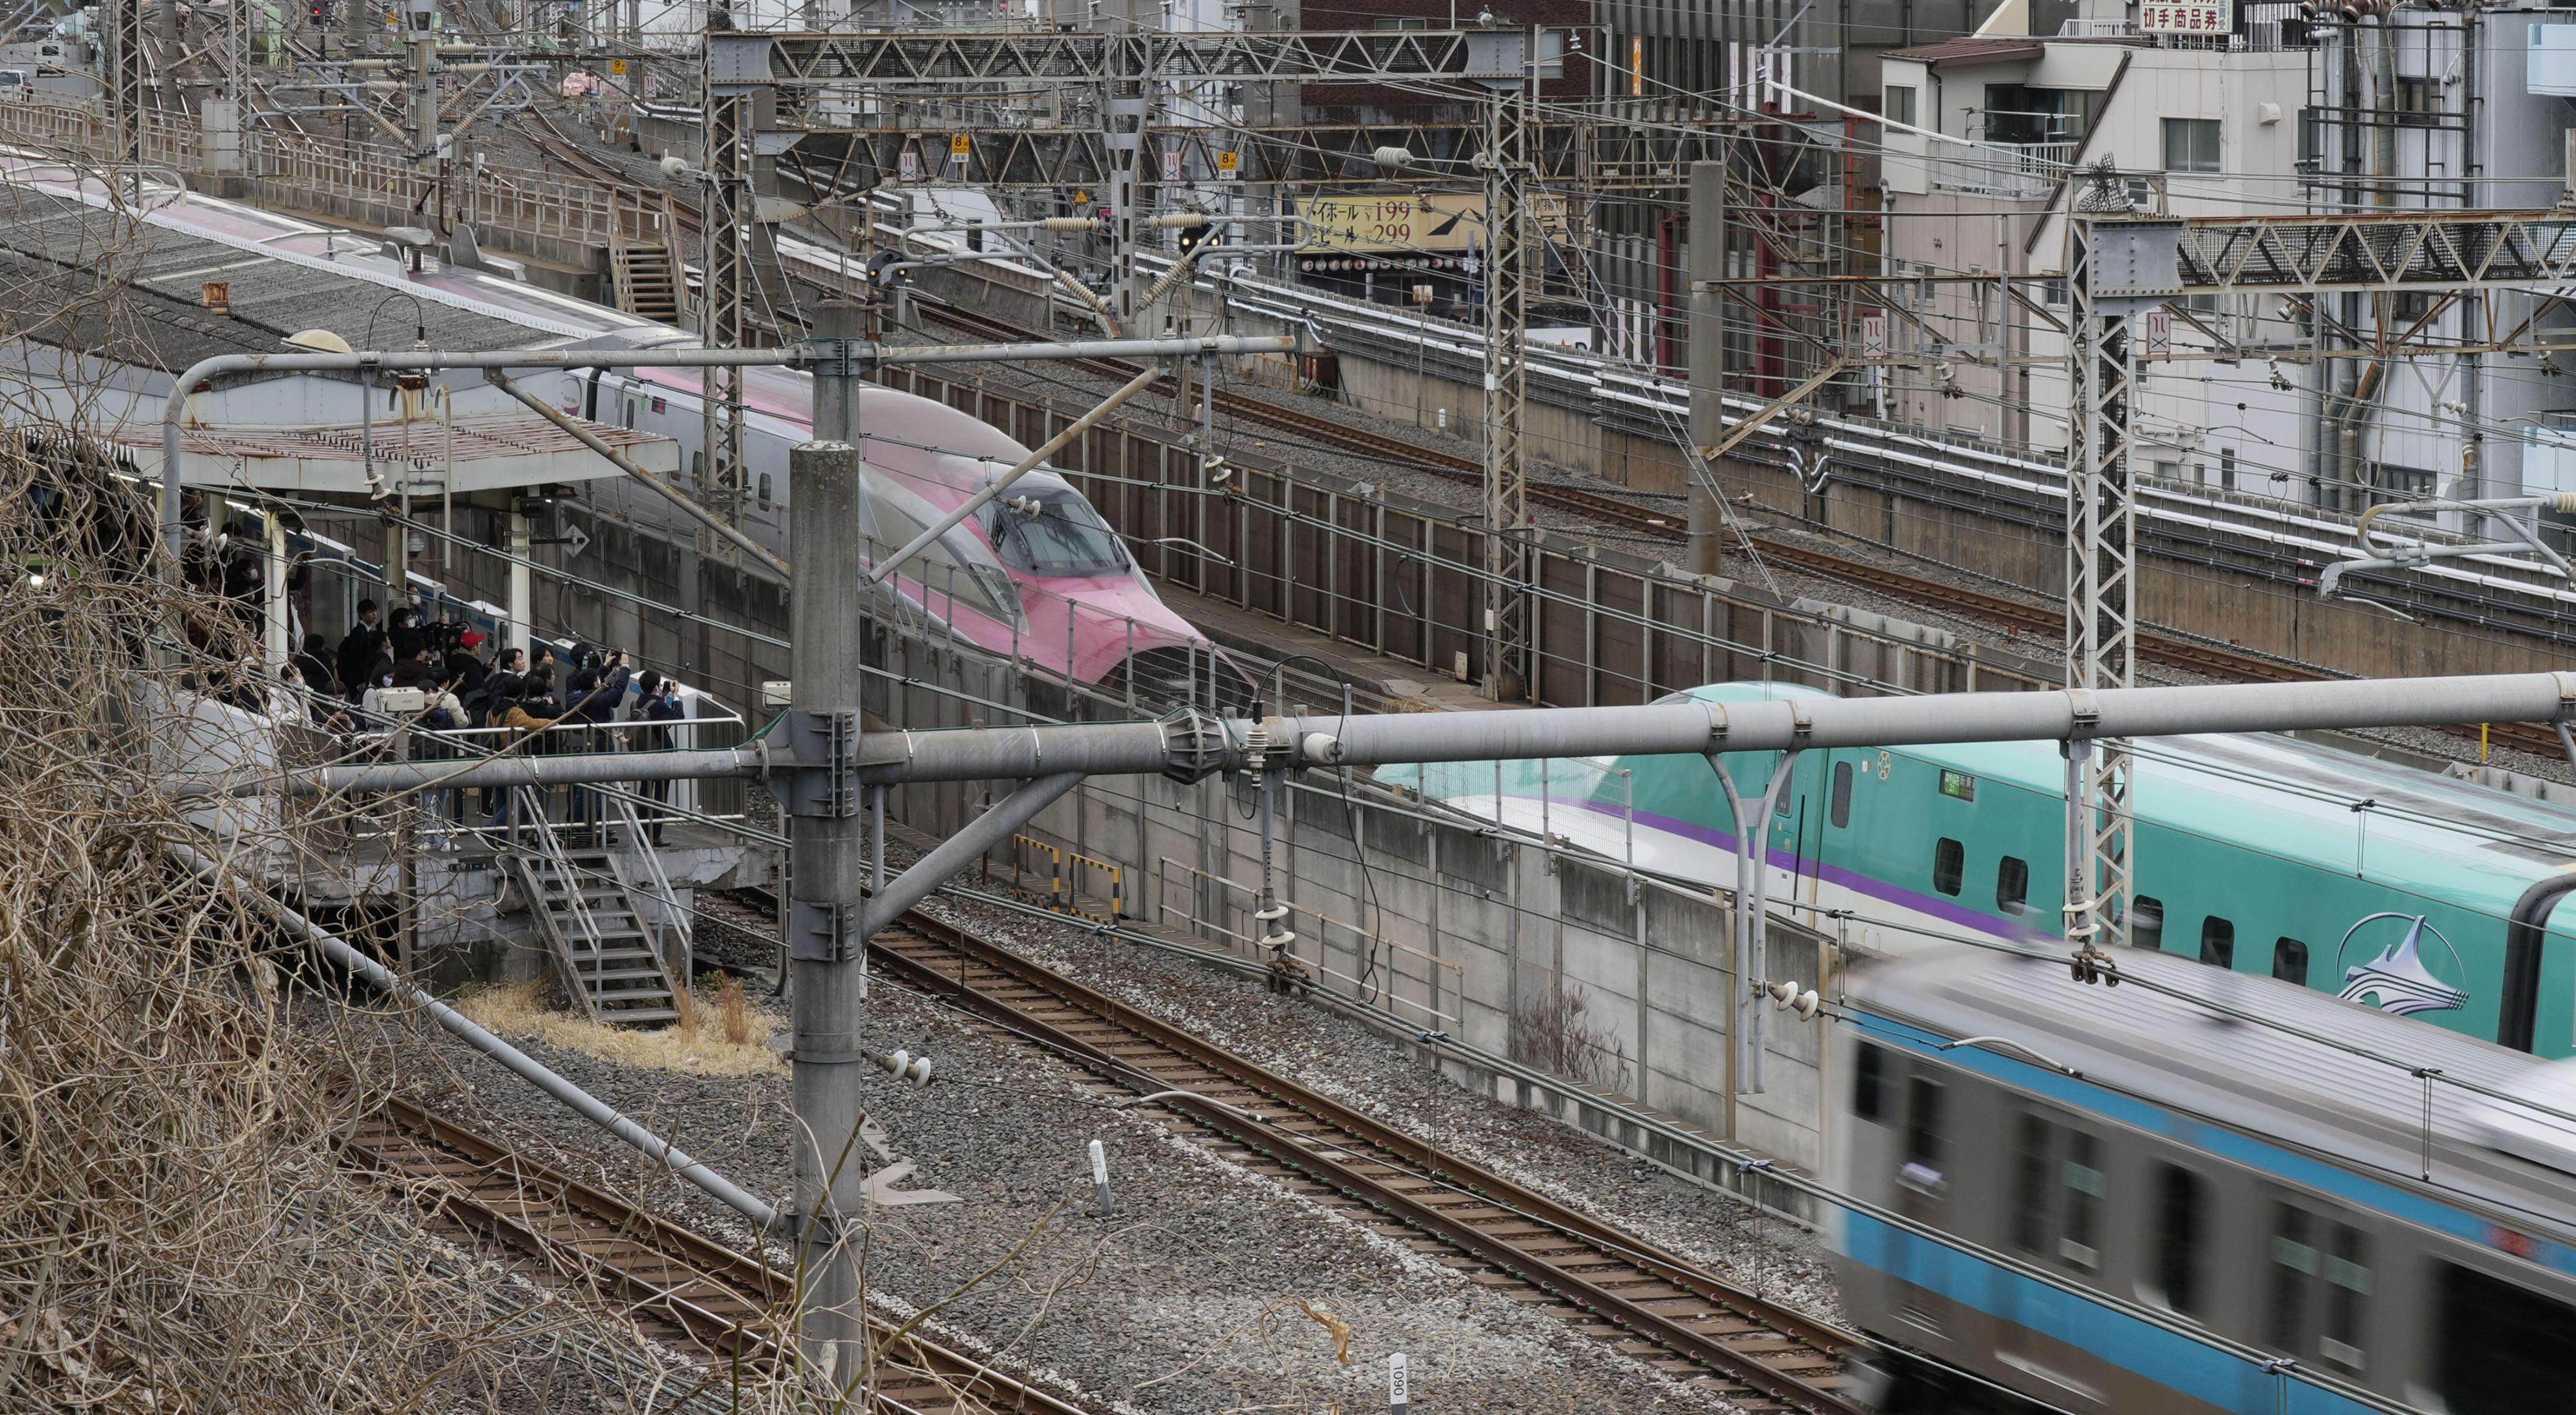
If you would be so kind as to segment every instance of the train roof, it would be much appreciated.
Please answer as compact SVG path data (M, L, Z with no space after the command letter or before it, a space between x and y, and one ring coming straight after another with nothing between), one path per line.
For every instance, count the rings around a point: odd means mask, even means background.
M2501 913L2533 878L2576 867L2576 811L2567 807L2277 734L2232 734L2139 739L2134 800L2138 816L2174 830L2217 835L2285 857L2350 874L2362 859L2371 878L2400 887L2435 888L2459 898L2467 875L2481 878ZM1890 750L2062 799L2064 764L2052 742L1990 742L1903 747ZM1719 701L1831 696L1795 685L1730 683L1689 690L1692 697Z
M2118 969L2134 982L2118 987L2076 983L2061 956L1945 945L1855 972L1850 999L1866 1012L1950 1038L2007 1038L2050 1064L2029 1066L2017 1052L1958 1047L1943 1058L2017 1084L2075 1088L2060 1098L2130 1124L2173 1134L2173 1126L2147 1107L2077 1085L2053 1068L2071 1068L2087 1082L2226 1127L2241 1137L2334 1160L2411 1194L2409 1201L2355 1196L2363 1205L2404 1211L2432 1194L2467 1203L2520 1232L2548 1231L2563 1243L2576 1238L2576 1128L2534 1109L2440 1082L2433 1087L2431 1181L2423 1181L2425 1084L2415 1067L2565 1111L2576 1107L2576 1064L2544 1062L2510 1049L2406 1021L2293 984L2213 969L2149 950L2121 950ZM2281 1165L2291 1182L2334 1187L2314 1166ZM2241 1144L2230 1157L2262 1164Z

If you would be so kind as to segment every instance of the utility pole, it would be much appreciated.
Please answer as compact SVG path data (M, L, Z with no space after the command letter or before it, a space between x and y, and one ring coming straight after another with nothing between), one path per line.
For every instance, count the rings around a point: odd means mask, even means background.
M440 121L438 82L439 13L435 0L402 0L405 31L409 120L411 124L415 163L437 159Z
M1527 312L1533 249L1527 205L1533 173L1529 147L1538 61L1538 34L1529 30L1518 77L1493 82L1484 149L1486 218L1484 483L1486 521L1486 698L1502 702L1524 696L1529 688L1527 469L1523 438L1527 366Z
M791 585L791 737L801 760L825 764L802 770L789 785L791 876L789 895L795 1208L800 1264L807 1281L801 1331L805 1356L844 1390L857 1378L866 1336L855 1234L847 1229L863 1211L861 1014L866 992L861 906L866 873L864 817L856 764L860 743L864 615L857 590L863 570L860 457L847 441L814 441L792 449L789 468Z
M1725 294L1705 282L1726 279L1726 165L1722 160L1691 163L1686 278L1691 282L1688 335L1688 434L1693 447L1712 447L1724 433L1723 400L1726 378ZM1710 476L1688 478L1688 569L1700 575L1718 573L1722 511L1718 501L1713 467Z
M2131 215L2125 196L2106 183L2083 195L2068 222L2067 269L2073 344L2070 372L2073 412L2067 475L2067 688L2077 691L2079 730L2067 739L2066 928L2079 976L2092 977L2117 964L2102 950L2128 942L2133 873L2132 756L2125 740L2093 737L2086 727L2092 691L2130 687L2135 681L2134 410L2140 316L2180 291L2179 221Z

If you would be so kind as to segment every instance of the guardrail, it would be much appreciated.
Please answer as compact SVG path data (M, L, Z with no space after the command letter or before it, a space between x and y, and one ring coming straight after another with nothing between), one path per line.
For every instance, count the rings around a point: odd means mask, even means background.
M662 194L576 178L535 176L502 170L416 162L395 149L375 144L345 143L256 129L241 134L238 175L273 189L262 195L283 205L312 205L316 199L372 210L387 217L437 215L471 223L479 234L500 233L580 249L622 244L662 245L679 234L676 214ZM104 113L91 106L42 101L0 100L0 143L104 161L113 158L116 136ZM163 115L145 115L140 136L143 161L198 175L212 172L205 135L195 123Z

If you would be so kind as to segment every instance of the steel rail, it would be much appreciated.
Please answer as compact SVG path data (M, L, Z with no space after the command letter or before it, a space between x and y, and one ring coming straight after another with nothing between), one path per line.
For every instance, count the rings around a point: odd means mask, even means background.
M540 1257L554 1273L631 1304L632 1310L714 1355L773 1365L787 1355L779 1337L793 1316L773 1317L795 1290L794 1276L522 1155L503 1143L409 1101L394 1099L343 1142L351 1162L405 1182L435 1215ZM902 1336L903 1361L887 1368L874 1407L891 1415L954 1415L1001 1409L1035 1415L1085 1415L1082 1408L915 1333ZM871 1328L880 1342L897 1334L899 1323L872 1315Z
M1843 1356L1866 1347L1864 1339L1715 1279L1683 1259L1438 1150L1283 1077L938 920L914 912L869 945L885 971L1090 1063L1112 1079L1151 1092L1177 1085L1193 1093L1173 1105L1229 1139L1389 1215L1634 1337L1662 1348L1737 1389L1736 1398L1821 1415L1849 1415L1858 1408L1828 1385ZM1125 1044L1085 1035L973 980L978 969L1127 1035ZM1402 1180L1468 1195L1492 1216L1482 1225L1450 1213ZM1757 1356L1729 1345L1724 1336L1794 1344L1792 1352ZM1672 1290L1658 1297L1638 1297L1620 1288L1657 1284ZM1206 1073L1223 1084L1175 1082L1173 1071ZM1679 1302L1695 1315L1669 1314L1647 1304ZM1737 1329L1712 1335L1691 1323L1711 1322ZM1238 1102L1255 1097L1262 1117L1254 1120ZM1139 1043L1156 1055L1129 1055Z

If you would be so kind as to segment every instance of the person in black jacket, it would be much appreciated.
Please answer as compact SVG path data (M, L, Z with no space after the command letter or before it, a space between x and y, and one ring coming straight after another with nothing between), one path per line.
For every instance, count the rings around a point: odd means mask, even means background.
M410 659L429 642L426 632L419 623L417 610L407 605L393 609L387 633L391 655L399 662Z
M641 679L639 698L634 715L635 719L658 724L681 721L687 716L675 683L648 669ZM657 805L648 809L643 819L649 840L655 846L663 845L672 783L666 778L640 783L641 793ZM637 750L668 751L675 747L676 730L668 726L651 726L638 734Z
M481 694L487 674L486 666L476 653L484 641L484 636L476 630L465 629L455 637L455 646L445 656L442 676L461 700L470 702Z
M304 638L301 649L291 660L298 671L302 687L311 694L325 696L339 692L337 677L327 656L328 643L321 634L309 633Z
M631 672L622 652L601 658L594 652L582 655L583 667L576 673L565 696L565 719L585 725L578 750L600 751L614 748L613 735L605 730L607 724L614 721L628 691ZM577 787L573 790L575 819L586 828L604 817L604 801L595 790ZM586 833L575 838L588 844Z
M343 692L354 702L369 685L369 671L384 648L384 633L379 624L379 608L372 599L364 599L358 604L357 621L342 640L338 650L336 680Z

